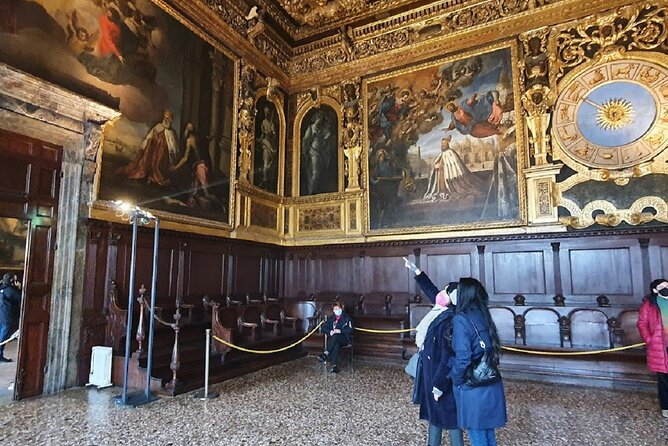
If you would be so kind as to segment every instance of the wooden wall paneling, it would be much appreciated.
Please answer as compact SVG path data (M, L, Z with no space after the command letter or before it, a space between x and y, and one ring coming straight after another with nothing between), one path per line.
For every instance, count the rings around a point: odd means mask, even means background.
M225 282L225 266L226 252L217 248L214 244L211 249L207 249L206 244L198 244L187 250L186 259L186 268L184 276L185 284L185 291L185 296L205 294L210 295L224 295L226 291Z
M564 241L561 246L560 253L564 294L566 298L566 303L595 304L597 296L602 295L607 296L612 304L635 304L644 293L641 251L637 239L632 237L613 240L603 237L586 241L572 240Z
M366 276L368 280L366 288L364 292L368 293L373 291L378 292L398 292L411 293L413 288L413 283L412 272L405 268L405 263L402 257L406 255L405 251L403 254L384 257L365 257L365 266Z
M285 258L285 266L283 280L283 285L282 296L287 297L295 297L299 291L299 286L297 282L297 268L298 260L296 256L292 253L288 253Z
M262 292L261 287L262 257L258 256L234 254L233 259L233 279L232 294L239 294L252 293L259 294Z
M526 243L510 244L495 243L486 245L485 256L485 268L487 279L486 288L490 296L490 301L511 302L517 294L525 296L528 302L551 304L551 297L555 294L554 277L554 266L552 250L548 243Z
M649 251L651 274L650 281L661 278L668 278L668 240L660 240L652 239L649 247ZM644 285L644 294L649 293L649 282Z
M88 232L88 242L86 246L86 264L85 268L81 318L80 341L77 369L77 384L82 385L87 382L90 369L90 362L93 345L105 345L105 336L106 318L104 313L105 303L106 262L107 254L107 234L95 228Z
M356 278L356 273L354 263L356 258L352 257L330 257L321 259L320 265L321 271L321 289L339 292L359 292L358 284L354 282Z
M425 271L437 287L444 288L450 281L459 281L460 278L467 277L479 278L479 272L478 255L475 246L469 245L451 246L438 249L424 249L421 253L421 268Z

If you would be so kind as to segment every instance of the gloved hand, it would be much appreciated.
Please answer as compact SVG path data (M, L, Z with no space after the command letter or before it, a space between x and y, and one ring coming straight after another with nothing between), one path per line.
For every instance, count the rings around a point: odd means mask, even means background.
M416 265L405 257L403 257L403 258L405 262L405 267L417 275L418 273L419 275L420 271Z
M443 394L443 392L439 389L433 386L432 391L434 398L435 401L438 401L439 399Z

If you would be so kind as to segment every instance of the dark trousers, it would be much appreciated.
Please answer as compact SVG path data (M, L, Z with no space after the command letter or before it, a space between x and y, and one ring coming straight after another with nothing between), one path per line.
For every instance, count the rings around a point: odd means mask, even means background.
M11 330L11 326L8 324L0 324L0 343L5 341L6 340L10 337L12 333ZM0 357L4 357L4 351L5 345L0 345Z
M348 340L342 333L338 333L331 336L329 336L327 344L328 360L332 366L338 365L338 358L341 347L348 345Z
M660 406L662 410L668 410L668 374L659 372L657 374L658 390L658 394Z

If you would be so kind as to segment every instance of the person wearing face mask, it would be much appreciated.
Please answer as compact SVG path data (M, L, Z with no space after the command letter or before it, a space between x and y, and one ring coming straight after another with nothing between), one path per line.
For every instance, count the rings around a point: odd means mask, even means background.
M329 335L327 343L326 350L318 357L321 362L328 362L332 365L331 373L339 373L338 362L338 358L341 347L350 344L353 331L353 326L350 317L344 311L343 303L335 302L332 308L333 314L329 316L321 328L321 332Z
M644 299L639 310L637 326L642 339L646 343L647 363L649 370L657 373L658 395L662 416L668 419L668 281L664 279L656 279L649 284L650 295Z
M448 430L451 446L464 446L463 435L457 424L457 410L452 387L452 383L448 375L450 371L450 361L454 354L451 343L452 339L452 320L457 299L457 282L450 282L443 291L438 289L424 272L418 269L414 263L404 258L406 267L415 274L415 279L425 296L435 305L416 327L416 343L422 364L420 384L420 419L428 421L428 446L441 446L442 429Z

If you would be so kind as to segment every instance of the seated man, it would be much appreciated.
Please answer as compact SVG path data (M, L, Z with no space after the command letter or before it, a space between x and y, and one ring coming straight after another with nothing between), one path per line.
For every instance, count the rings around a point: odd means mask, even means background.
M329 316L321 328L322 333L328 334L329 338L327 342L326 349L323 354L319 356L321 362L330 362L332 366L331 372L335 373L339 373L338 362L338 356L341 348L349 344L351 340L353 329L352 322L349 316L343 312L343 304L337 302L333 304L333 314Z

